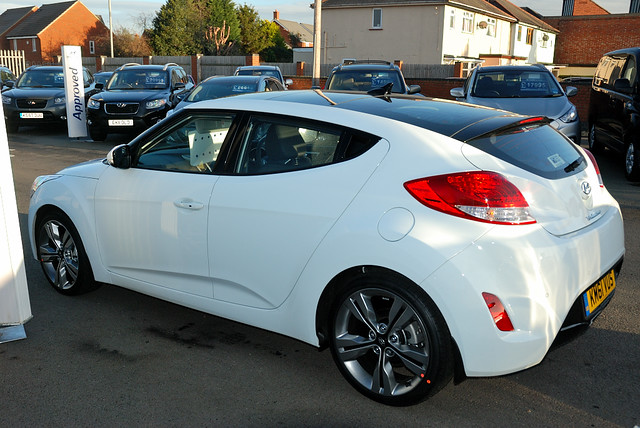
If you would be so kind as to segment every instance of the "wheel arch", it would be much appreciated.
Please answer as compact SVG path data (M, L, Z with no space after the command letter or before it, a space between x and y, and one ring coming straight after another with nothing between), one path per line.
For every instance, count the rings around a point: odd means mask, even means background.
M417 292L421 293L425 298L430 300L437 309L437 306L434 301L423 288L419 286L413 281L404 275L388 268L374 265L362 265L349 268L334 276L324 289L319 299L316 311L316 333L318 338L320 351L328 348L330 342L331 318L330 320L331 309L337 297L343 288L347 286L350 282L358 278L369 275L380 275L389 278L396 278L414 285ZM454 338L450 334L454 359L453 363L454 373L454 383L458 384L463 381L466 377L463 360L458 346ZM440 315L449 330L447 321L441 311Z

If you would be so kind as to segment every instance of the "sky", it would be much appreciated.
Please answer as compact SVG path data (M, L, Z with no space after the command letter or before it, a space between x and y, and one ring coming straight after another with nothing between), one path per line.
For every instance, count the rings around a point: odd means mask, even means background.
M111 0L112 19L114 29L122 27L138 32L142 29L138 23L141 17L147 17L149 21L167 0ZM246 4L254 7L263 19L272 20L274 10L279 10L281 19L313 24L313 10L309 7L315 0L294 0L290 1L278 0L241 0L234 2L239 5ZM520 7L527 6L543 15L550 16L561 16L562 0L510 0ZM595 0L597 4L611 13L628 13L630 0ZM108 0L81 0L94 14L101 15L108 26L109 17ZM7 9L28 6L39 6L43 5L39 1L23 0L2 0L0 8L0 14ZM44 3L55 3L62 0L44 0Z

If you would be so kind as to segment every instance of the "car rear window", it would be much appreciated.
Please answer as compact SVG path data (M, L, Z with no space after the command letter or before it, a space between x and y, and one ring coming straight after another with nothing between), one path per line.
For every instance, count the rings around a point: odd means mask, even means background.
M468 144L500 159L537 175L550 179L556 179L565 177L586 169L586 161L575 145L554 129L542 122L538 122L502 129L467 141Z

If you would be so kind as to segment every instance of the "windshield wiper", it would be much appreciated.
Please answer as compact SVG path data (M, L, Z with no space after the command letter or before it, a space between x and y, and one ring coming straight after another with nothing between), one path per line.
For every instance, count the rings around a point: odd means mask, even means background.
M583 158L581 157L575 160L566 167L565 166L564 171L568 173L573 171L579 167L583 161Z

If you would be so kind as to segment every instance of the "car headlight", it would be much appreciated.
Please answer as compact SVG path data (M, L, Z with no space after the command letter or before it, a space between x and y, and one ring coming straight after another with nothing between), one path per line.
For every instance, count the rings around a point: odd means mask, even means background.
M11 104L12 100L12 98L8 96L2 95L2 103L5 104Z
M163 107L166 103L166 99L155 99L157 100L147 101L146 104L146 108L149 109L154 109Z
M44 176L40 176L36 177L32 184L30 191L30 198L31 198L40 186L45 183L49 181L54 180L61 177L60 175L42 175Z
M559 118L559 120L565 123L569 123L574 122L579 119L578 118L578 113L576 107L572 105L568 111Z
M65 103L65 97L55 97L54 100L54 104L61 104Z
M88 102L87 104L87 108L94 109L99 109L100 105L100 102L91 98Z

